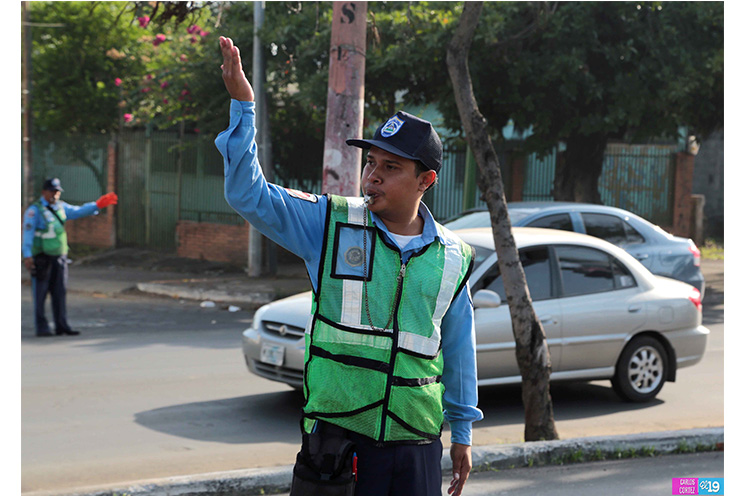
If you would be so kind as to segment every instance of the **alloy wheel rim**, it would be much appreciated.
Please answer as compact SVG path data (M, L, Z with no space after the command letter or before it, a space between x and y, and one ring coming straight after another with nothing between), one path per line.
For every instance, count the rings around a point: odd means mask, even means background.
M662 358L658 350L650 346L645 346L638 349L631 358L628 367L628 376L629 382L634 390L639 393L644 394L650 393L656 389L662 381L664 370Z

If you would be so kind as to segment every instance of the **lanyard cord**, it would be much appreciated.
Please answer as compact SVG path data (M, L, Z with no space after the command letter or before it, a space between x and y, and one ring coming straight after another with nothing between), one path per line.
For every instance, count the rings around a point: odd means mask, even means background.
M368 212L366 200L364 204L363 231L363 291L366 314L370 327L375 331L384 331L389 328L394 316L395 308L402 286L402 280L404 276L406 267L403 263L397 278L396 292L395 297L392 303L388 320L384 327L380 329L374 326L369 309L369 304L367 288L368 270L367 258Z

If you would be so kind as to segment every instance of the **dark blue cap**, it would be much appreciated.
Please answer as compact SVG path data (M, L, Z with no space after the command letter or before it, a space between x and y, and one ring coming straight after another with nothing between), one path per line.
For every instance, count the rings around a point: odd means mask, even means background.
M438 173L442 164L442 142L430 122L403 111L399 111L378 128L371 140L363 139L347 139L346 144L366 149L375 146L389 152L407 159L420 161L425 167Z
M43 190L56 191L64 191L61 186L61 181L57 178L49 178L44 181L43 186Z

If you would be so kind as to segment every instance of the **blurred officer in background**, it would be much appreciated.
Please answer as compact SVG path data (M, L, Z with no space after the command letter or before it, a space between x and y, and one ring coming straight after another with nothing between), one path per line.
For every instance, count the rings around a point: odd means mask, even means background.
M32 291L35 315L36 336L73 335L80 333L71 329L66 319L66 295L68 272L68 244L64 225L66 221L98 214L100 209L117 203L119 197L113 192L101 196L97 201L87 203L81 206L74 206L59 200L63 191L59 178L45 179L41 198L27 209L24 216L24 225L22 241L22 254L25 267L30 271L32 279ZM45 314L45 302L47 293L51 293L52 308L55 324L55 333L51 332Z

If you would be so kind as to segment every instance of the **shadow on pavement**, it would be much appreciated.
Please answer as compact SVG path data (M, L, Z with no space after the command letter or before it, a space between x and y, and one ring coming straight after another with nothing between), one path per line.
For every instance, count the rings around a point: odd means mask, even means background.
M599 417L624 412L646 409L665 403L658 398L646 403L632 403L626 402L619 398L607 380L606 386L602 383L557 383L551 384L551 394L555 419L560 421ZM521 398L521 386L517 385L507 386L488 386L479 388L479 408L484 412L484 419L478 423L478 427L524 424L524 410Z
M299 432L299 417L303 402L300 392L284 391L212 401L182 404L136 413L135 422L149 429L175 436L203 441L234 444L249 443L297 443ZM559 384L551 386L555 418L559 420L590 418L653 407L664 402L658 399L640 404L622 402L611 388L589 383ZM479 427L521 424L525 421L519 386L488 386L480 389L479 407L483 410L485 419L479 423Z
M297 444L300 438L299 421L303 401L300 393L292 390L280 392L245 396L212 401L181 404L135 413L135 422L143 427L174 436L202 441L233 444L270 443L282 443Z

